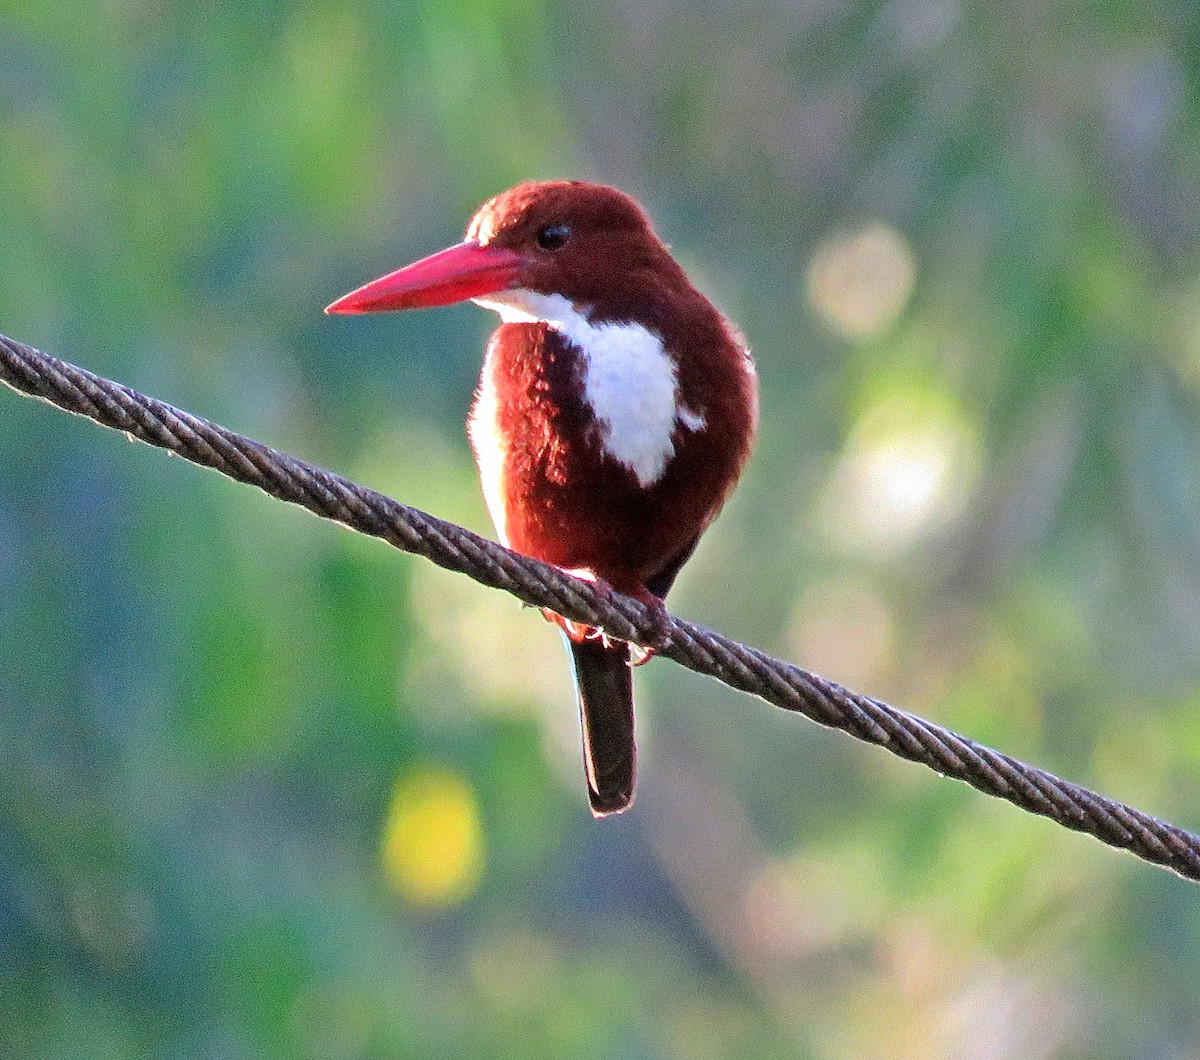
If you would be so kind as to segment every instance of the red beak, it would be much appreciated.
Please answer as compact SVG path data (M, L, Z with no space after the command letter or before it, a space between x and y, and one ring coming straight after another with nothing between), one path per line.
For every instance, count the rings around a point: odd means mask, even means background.
M497 292L514 286L517 281L521 259L517 253L508 249L480 245L471 239L422 259L367 284L335 301L324 310L326 314L360 313L440 306Z

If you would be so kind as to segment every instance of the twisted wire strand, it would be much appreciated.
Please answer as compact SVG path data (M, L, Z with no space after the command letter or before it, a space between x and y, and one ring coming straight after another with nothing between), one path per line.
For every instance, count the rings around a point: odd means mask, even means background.
M679 618L654 616L639 602L619 594L597 593L591 585L536 560L519 555L473 533L155 399L0 335L0 380L18 392L31 395L262 490L278 498L468 576L485 585L507 591L528 604L549 609L621 639L656 643L659 654L786 710L797 712L824 726L838 729L1032 812L1200 882L1200 837L1124 804L1064 780L881 701L854 692L800 668Z

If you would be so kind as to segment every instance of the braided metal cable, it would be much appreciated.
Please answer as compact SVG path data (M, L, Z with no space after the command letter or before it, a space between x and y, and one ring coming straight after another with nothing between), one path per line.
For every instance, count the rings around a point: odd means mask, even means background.
M836 728L1042 816L1194 880L1200 880L1200 837L1121 803L1068 782L878 700L851 691L804 670L678 618L653 615L639 602L618 594L597 593L592 586L543 563L512 552L457 525L439 519L217 425L0 335L0 380L13 388L254 486L321 516L375 537L535 605L602 629L616 638L656 644L658 654L825 726Z

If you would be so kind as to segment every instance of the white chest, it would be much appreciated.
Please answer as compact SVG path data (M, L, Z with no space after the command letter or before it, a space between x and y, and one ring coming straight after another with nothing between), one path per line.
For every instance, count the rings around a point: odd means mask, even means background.
M508 457L508 442L499 426L500 413L495 382L490 376L492 354L490 347L485 362L484 376L468 421L468 433L478 466L485 502L501 543L509 545L506 508L504 495L505 463Z
M658 336L638 323L592 323L564 297L522 290L511 290L475 300L498 313L505 322L546 322L582 353L584 397L596 420L606 455L630 469L644 488L658 481L674 453L674 437L678 425L693 432L702 429L705 422L702 413L687 408L679 399L677 366Z

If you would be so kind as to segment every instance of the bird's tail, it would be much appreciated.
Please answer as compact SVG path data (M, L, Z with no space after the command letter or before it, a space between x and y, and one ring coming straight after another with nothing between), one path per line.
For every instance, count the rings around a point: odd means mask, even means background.
M636 746L629 644L591 639L578 642L565 638L572 658L581 719L584 759L592 813L596 818L619 813L631 806L634 797Z

